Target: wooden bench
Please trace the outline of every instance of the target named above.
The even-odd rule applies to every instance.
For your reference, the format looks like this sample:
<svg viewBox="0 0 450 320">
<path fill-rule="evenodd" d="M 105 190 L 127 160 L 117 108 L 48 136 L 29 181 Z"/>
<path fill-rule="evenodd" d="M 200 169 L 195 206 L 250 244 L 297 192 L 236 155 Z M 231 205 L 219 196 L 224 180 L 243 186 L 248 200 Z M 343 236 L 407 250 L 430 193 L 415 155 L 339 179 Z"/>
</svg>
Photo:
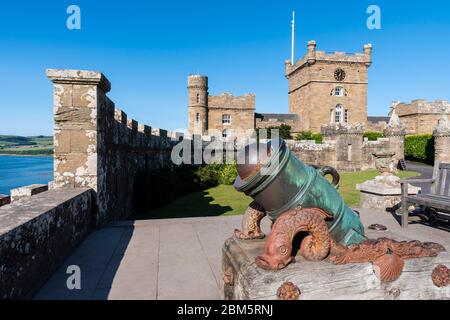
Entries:
<svg viewBox="0 0 450 320">
<path fill-rule="evenodd" d="M 427 208 L 431 208 L 448 214 L 450 213 L 450 188 L 447 188 L 448 174 L 450 171 L 450 164 L 436 162 L 433 171 L 433 177 L 430 179 L 420 179 L 402 180 L 400 181 L 402 190 L 402 217 L 401 221 L 402 227 L 406 228 L 408 226 L 409 208 L 410 205 L 420 205 Z M 408 195 L 408 183 L 431 183 L 431 190 L 430 194 Z"/>
</svg>

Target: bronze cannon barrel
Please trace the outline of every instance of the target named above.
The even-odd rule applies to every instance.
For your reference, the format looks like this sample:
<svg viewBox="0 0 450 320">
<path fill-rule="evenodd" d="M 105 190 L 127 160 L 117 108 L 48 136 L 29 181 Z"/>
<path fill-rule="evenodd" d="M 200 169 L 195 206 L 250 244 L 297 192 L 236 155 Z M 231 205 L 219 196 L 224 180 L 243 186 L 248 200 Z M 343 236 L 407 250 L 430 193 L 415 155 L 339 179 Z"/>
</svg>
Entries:
<svg viewBox="0 0 450 320">
<path fill-rule="evenodd" d="M 250 145 L 244 148 L 238 155 L 238 176 L 234 185 L 237 190 L 251 197 L 266 210 L 270 219 L 274 221 L 283 213 L 296 207 L 311 208 L 319 208 L 330 214 L 334 218 L 327 222 L 330 233 L 336 241 L 345 245 L 356 244 L 366 240 L 363 227 L 357 213 L 348 207 L 336 189 L 315 169 L 307 165 L 293 154 L 282 139 L 272 140 L 266 144 Z M 250 160 L 252 164 L 243 163 L 239 159 Z"/>
</svg>

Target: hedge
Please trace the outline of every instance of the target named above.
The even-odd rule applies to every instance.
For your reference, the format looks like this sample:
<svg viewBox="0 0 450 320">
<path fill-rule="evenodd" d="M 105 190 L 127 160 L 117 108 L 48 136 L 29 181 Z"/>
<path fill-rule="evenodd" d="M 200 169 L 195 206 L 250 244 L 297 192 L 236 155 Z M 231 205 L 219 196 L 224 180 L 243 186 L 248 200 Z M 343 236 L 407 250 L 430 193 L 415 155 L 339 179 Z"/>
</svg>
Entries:
<svg viewBox="0 0 450 320">
<path fill-rule="evenodd" d="M 364 133 L 364 138 L 368 138 L 369 141 L 376 141 L 379 139 L 377 138 L 382 138 L 385 136 L 382 133 L 369 131 Z"/>
<path fill-rule="evenodd" d="M 275 127 L 269 127 L 265 130 L 267 130 L 267 139 L 271 139 L 271 130 L 279 130 L 279 137 L 283 139 L 291 139 L 291 126 L 283 124 L 282 125 Z M 259 132 L 264 128 L 257 128 L 256 130 L 258 138 L 259 138 Z"/>
<path fill-rule="evenodd" d="M 296 140 L 315 140 L 317 144 L 322 144 L 323 140 L 323 138 L 322 134 L 318 133 L 312 133 L 308 131 L 303 131 L 299 133 L 293 138 Z"/>
<path fill-rule="evenodd" d="M 405 137 L 405 145 L 404 143 L 405 151 L 405 159 L 408 160 L 420 162 L 433 165 L 434 161 L 435 154 L 434 141 L 434 137 L 430 134 L 425 135 L 410 135 Z"/>
</svg>

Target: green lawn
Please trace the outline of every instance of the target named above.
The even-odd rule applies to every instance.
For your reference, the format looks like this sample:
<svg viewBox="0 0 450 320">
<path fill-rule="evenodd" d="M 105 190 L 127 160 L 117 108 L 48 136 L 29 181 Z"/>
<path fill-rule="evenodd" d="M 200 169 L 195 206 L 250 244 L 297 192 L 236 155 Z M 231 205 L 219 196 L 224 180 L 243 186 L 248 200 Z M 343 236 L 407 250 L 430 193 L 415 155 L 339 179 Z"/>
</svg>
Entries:
<svg viewBox="0 0 450 320">
<path fill-rule="evenodd" d="M 198 192 L 179 198 L 166 206 L 158 209 L 153 210 L 145 214 L 134 216 L 133 219 L 149 219 L 172 218 L 180 218 L 206 216 L 222 216 L 239 215 L 244 213 L 251 199 L 243 194 L 236 191 L 233 186 L 222 185 L 203 191 Z M 352 173 L 341 173 L 340 192 L 347 204 L 351 206 L 358 206 L 360 199 L 359 191 L 355 189 L 355 185 L 371 179 L 378 175 L 377 170 Z M 416 172 L 400 172 L 399 177 L 404 178 L 417 176 Z"/>
<path fill-rule="evenodd" d="M 349 206 L 358 206 L 360 202 L 360 192 L 356 189 L 356 185 L 364 182 L 365 181 L 370 180 L 374 178 L 378 175 L 378 171 L 374 170 L 365 171 L 352 173 L 341 173 L 341 177 L 340 188 L 339 190 L 345 201 Z M 398 176 L 403 179 L 417 176 L 419 173 L 408 171 L 400 171 Z"/>
<path fill-rule="evenodd" d="M 147 212 L 149 213 L 134 216 L 133 219 L 150 219 L 173 218 L 180 218 L 206 216 L 237 215 L 243 214 L 249 204 L 253 200 L 245 195 L 236 191 L 233 186 L 221 185 L 207 190 L 194 193 L 187 195 L 176 200 L 164 207 Z"/>
</svg>

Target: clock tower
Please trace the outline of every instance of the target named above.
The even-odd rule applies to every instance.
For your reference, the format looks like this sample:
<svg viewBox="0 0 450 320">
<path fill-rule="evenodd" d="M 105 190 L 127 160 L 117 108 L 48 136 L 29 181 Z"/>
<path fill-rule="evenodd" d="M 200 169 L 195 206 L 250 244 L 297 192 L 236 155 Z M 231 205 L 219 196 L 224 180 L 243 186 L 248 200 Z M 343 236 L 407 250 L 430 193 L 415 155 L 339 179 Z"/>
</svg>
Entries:
<svg viewBox="0 0 450 320">
<path fill-rule="evenodd" d="M 348 54 L 341 52 L 327 53 L 323 51 L 316 51 L 316 41 L 309 41 L 306 55 L 294 64 L 290 61 L 286 61 L 286 77 L 288 81 L 288 93 L 289 113 L 299 115 L 300 127 L 302 131 L 320 132 L 320 125 L 334 123 L 344 123 L 353 124 L 358 123 L 367 124 L 367 102 L 368 80 L 368 70 L 371 64 L 372 45 L 364 45 L 364 51 L 360 53 Z"/>
</svg>

